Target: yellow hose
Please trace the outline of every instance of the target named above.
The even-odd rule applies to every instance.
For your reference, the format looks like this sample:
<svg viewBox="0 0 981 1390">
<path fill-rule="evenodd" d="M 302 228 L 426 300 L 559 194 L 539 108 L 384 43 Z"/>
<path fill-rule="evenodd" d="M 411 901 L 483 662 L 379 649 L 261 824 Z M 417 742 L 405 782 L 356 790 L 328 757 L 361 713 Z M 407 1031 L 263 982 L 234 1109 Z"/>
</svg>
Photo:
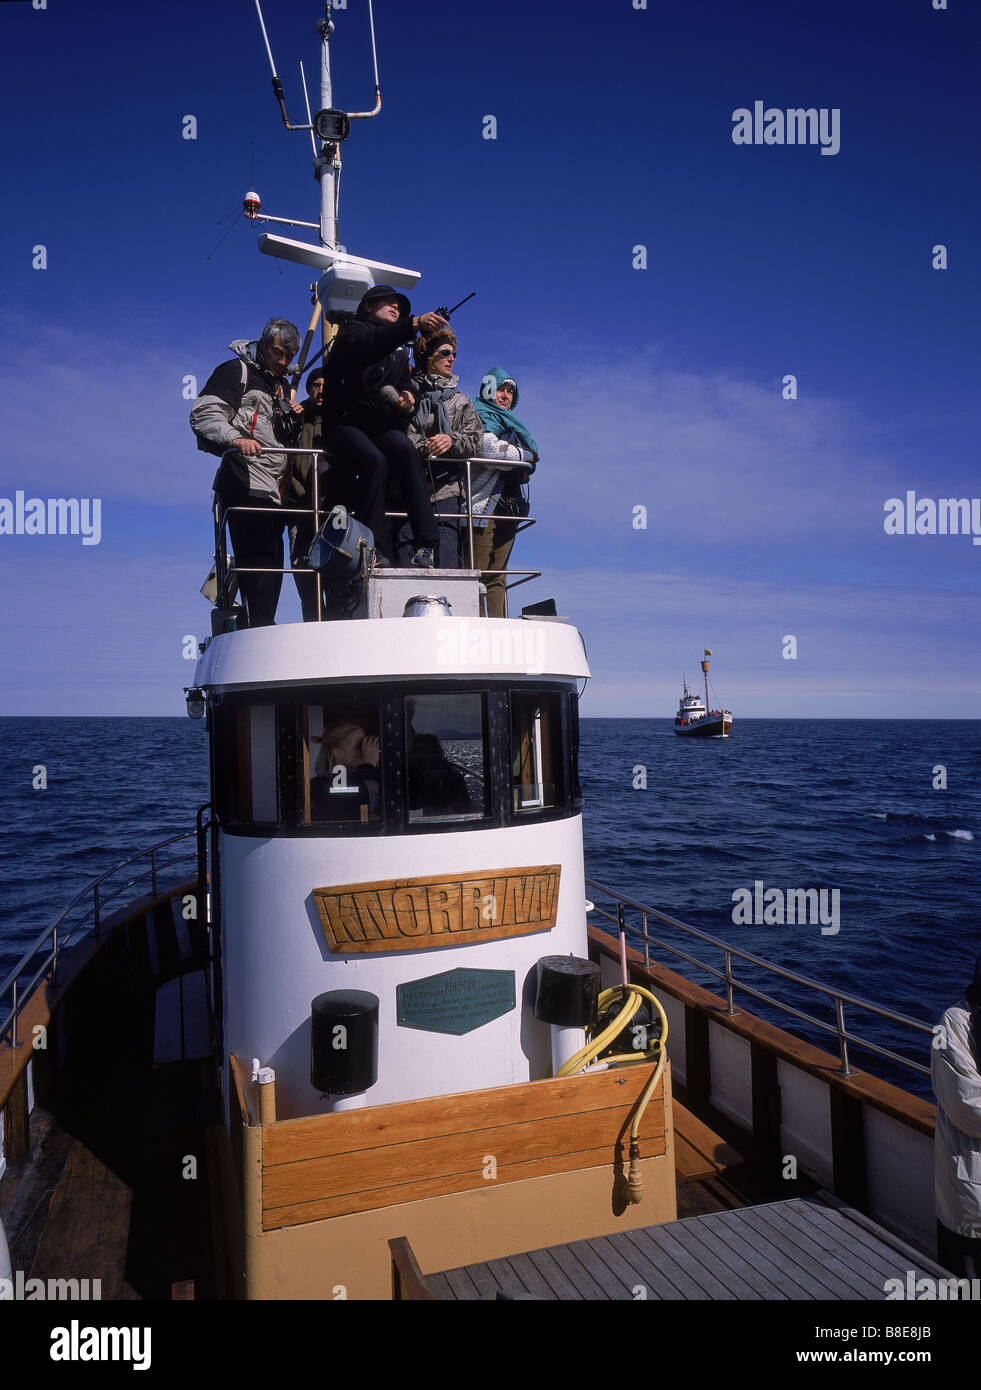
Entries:
<svg viewBox="0 0 981 1390">
<path fill-rule="evenodd" d="M 662 1006 L 653 993 L 641 986 L 631 983 L 626 986 L 616 986 L 601 993 L 598 1002 L 599 1013 L 622 997 L 625 988 L 630 996 L 618 1015 L 604 1030 L 570 1058 L 557 1073 L 558 1077 L 568 1076 L 584 1069 L 628 1027 L 644 999 L 650 1002 L 660 1018 L 662 1031 L 659 1038 L 642 1053 L 635 1051 L 611 1056 L 605 1060 L 608 1066 L 627 1065 L 658 1058 L 656 1066 L 637 1103 L 630 1131 L 630 1165 L 627 1183 L 627 1199 L 634 1203 L 640 1202 L 643 1192 L 643 1180 L 639 1165 L 639 1127 L 648 1104 L 662 1075 L 666 1058 L 666 1041 L 668 1033 L 668 1021 Z"/>
</svg>

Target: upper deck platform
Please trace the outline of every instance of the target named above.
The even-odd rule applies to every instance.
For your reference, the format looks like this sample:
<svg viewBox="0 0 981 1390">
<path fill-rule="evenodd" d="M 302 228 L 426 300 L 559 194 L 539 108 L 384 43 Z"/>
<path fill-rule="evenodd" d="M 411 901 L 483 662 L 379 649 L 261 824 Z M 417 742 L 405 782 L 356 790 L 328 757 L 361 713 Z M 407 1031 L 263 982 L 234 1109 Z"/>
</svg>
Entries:
<svg viewBox="0 0 981 1390">
<path fill-rule="evenodd" d="M 449 597 L 453 613 L 389 620 L 383 615 L 332 622 L 285 624 L 226 633 L 211 639 L 197 664 L 195 686 L 227 691 L 260 687 L 282 687 L 327 681 L 372 681 L 417 678 L 533 676 L 580 680 L 590 675 L 582 639 L 576 627 L 560 621 L 530 618 L 500 619 L 458 615 L 461 606 L 451 597 L 466 575 L 476 589 L 479 576 L 459 571 L 416 571 L 414 578 L 404 579 L 405 571 L 391 570 L 369 577 L 366 603 L 385 605 L 384 589 L 398 585 L 395 606 L 401 614 L 406 598 L 415 595 Z"/>
</svg>

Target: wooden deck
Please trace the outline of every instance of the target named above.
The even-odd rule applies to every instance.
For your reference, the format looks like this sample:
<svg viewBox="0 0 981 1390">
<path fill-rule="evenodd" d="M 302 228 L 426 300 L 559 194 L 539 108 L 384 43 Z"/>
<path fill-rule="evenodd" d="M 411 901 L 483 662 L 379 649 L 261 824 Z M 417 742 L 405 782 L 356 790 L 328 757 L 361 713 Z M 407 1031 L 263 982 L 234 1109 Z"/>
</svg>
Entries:
<svg viewBox="0 0 981 1390">
<path fill-rule="evenodd" d="M 917 1276 L 947 1277 L 945 1271 L 864 1216 L 823 1194 L 759 1206 L 718 1212 L 423 1276 L 432 1297 L 439 1300 L 535 1299 L 542 1300 L 795 1300 L 886 1300 L 885 1281 L 894 1277 L 905 1282 L 908 1269 Z"/>
</svg>

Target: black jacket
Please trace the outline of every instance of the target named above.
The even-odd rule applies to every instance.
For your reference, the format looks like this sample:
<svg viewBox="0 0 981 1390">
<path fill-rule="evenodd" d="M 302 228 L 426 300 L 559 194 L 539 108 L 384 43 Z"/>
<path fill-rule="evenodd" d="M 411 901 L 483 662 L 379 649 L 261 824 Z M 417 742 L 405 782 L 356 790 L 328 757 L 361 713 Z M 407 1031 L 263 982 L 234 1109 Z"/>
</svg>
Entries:
<svg viewBox="0 0 981 1390">
<path fill-rule="evenodd" d="M 398 392 L 411 388 L 409 357 L 404 345 L 413 339 L 412 316 L 404 315 L 393 323 L 379 323 L 365 319 L 357 319 L 342 326 L 328 356 L 325 381 L 325 425 L 327 433 L 342 425 L 354 425 L 372 438 L 392 428 L 407 429 L 410 416 L 383 399 L 383 388 L 389 387 Z"/>
<path fill-rule="evenodd" d="M 347 791 L 340 792 L 335 788 L 331 774 L 316 775 L 311 780 L 311 820 L 315 821 L 361 820 L 361 806 L 368 807 L 368 820 L 377 820 L 379 813 L 380 790 L 379 769 L 374 765 L 362 764 L 356 769 L 349 769 L 346 776 Z M 356 795 L 349 789 L 357 789 Z"/>
</svg>

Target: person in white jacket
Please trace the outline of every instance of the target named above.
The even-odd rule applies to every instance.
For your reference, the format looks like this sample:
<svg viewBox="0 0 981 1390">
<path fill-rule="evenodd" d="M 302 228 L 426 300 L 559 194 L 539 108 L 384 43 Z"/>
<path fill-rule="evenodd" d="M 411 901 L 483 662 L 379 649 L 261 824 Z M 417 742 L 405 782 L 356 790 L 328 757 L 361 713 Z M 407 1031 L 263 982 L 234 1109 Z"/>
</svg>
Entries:
<svg viewBox="0 0 981 1390">
<path fill-rule="evenodd" d="M 938 1106 L 935 1139 L 935 1182 L 937 1225 L 938 1261 L 953 1273 L 966 1278 L 981 1278 L 981 955 L 976 960 L 973 980 L 961 1002 L 947 1010 L 935 1034 L 931 1057 L 931 1079 Z"/>
</svg>

